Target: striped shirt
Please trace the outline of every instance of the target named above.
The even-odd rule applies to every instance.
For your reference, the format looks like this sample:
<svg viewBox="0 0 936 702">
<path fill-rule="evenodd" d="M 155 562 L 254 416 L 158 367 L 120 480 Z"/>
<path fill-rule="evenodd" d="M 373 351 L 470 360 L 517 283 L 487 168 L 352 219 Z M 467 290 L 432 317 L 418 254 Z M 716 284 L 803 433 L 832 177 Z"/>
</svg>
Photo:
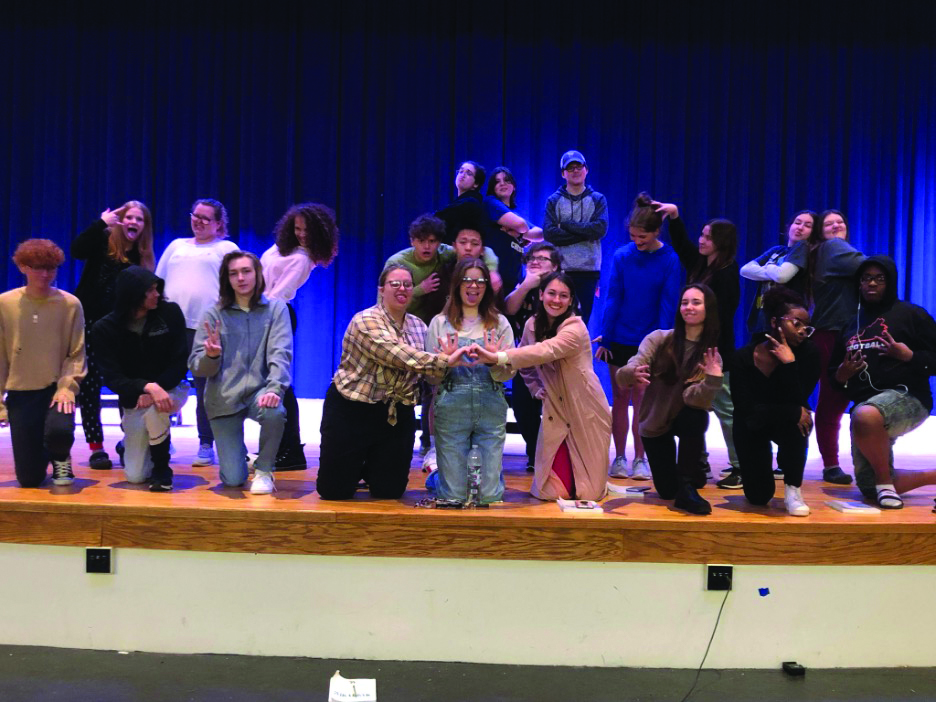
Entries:
<svg viewBox="0 0 936 702">
<path fill-rule="evenodd" d="M 398 324 L 380 304 L 357 313 L 350 322 L 343 338 L 341 360 L 333 379 L 336 388 L 346 399 L 373 404 L 380 402 L 389 402 L 388 424 L 396 425 L 396 402 L 414 406 L 418 400 L 417 375 L 424 374 L 442 377 L 447 369 L 446 357 L 424 351 L 427 326 L 420 319 L 408 313 L 402 325 Z"/>
</svg>

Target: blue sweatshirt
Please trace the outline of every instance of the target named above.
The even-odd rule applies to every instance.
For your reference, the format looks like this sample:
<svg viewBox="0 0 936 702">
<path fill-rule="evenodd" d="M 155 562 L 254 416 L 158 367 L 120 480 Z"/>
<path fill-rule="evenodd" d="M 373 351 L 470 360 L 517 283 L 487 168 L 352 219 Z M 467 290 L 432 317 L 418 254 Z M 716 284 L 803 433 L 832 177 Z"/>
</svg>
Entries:
<svg viewBox="0 0 936 702">
<path fill-rule="evenodd" d="M 666 244 L 654 252 L 639 251 L 633 242 L 619 248 L 614 255 L 610 280 L 605 302 L 602 324 L 602 342 L 605 347 L 610 343 L 638 346 L 645 336 L 656 329 L 669 329 L 673 327 L 679 295 L 682 286 L 683 270 L 678 256 L 672 247 Z"/>
</svg>

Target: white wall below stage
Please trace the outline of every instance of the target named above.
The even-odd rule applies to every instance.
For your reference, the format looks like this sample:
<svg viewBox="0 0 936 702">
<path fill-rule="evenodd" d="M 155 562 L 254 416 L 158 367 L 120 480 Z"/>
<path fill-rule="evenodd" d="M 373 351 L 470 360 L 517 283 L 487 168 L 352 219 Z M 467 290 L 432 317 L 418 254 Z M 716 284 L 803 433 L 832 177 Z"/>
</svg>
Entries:
<svg viewBox="0 0 936 702">
<path fill-rule="evenodd" d="M 521 664 L 692 668 L 699 666 L 724 594 L 703 591 L 703 566 L 692 565 L 372 558 L 205 553 L 127 549 L 115 550 L 115 575 L 84 574 L 84 548 L 0 544 L 0 643 L 91 649 L 370 659 L 459 661 Z M 822 567 L 738 566 L 706 668 L 776 668 L 784 660 L 796 660 L 809 667 L 936 666 L 936 567 Z"/>
</svg>

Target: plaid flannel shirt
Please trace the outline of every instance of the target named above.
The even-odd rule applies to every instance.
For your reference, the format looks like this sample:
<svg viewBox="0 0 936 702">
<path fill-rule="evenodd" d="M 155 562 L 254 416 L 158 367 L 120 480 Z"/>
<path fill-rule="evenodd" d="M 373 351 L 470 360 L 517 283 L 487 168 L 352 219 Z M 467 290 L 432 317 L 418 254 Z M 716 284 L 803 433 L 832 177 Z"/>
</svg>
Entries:
<svg viewBox="0 0 936 702">
<path fill-rule="evenodd" d="M 367 403 L 389 402 L 388 424 L 396 425 L 396 402 L 414 406 L 418 400 L 416 380 L 419 373 L 442 377 L 447 369 L 446 359 L 442 356 L 424 351 L 427 326 L 420 319 L 408 313 L 400 326 L 380 304 L 357 313 L 350 322 L 343 338 L 341 360 L 333 379 L 334 384 L 344 398 Z"/>
</svg>

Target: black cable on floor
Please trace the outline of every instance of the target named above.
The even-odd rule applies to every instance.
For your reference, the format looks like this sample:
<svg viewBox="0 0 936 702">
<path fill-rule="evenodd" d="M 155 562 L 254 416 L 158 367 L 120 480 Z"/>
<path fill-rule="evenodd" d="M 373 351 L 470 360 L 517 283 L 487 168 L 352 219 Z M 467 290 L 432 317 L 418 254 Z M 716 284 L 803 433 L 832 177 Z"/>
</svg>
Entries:
<svg viewBox="0 0 936 702">
<path fill-rule="evenodd" d="M 697 684 L 706 659 L 707 657 L 719 624 L 721 615 L 731 589 L 730 588 L 731 584 L 729 580 L 729 589 L 725 591 L 725 595 L 719 609 L 714 627 L 701 662 L 692 685 L 689 690 L 680 702 L 686 702 L 694 691 Z"/>
</svg>

